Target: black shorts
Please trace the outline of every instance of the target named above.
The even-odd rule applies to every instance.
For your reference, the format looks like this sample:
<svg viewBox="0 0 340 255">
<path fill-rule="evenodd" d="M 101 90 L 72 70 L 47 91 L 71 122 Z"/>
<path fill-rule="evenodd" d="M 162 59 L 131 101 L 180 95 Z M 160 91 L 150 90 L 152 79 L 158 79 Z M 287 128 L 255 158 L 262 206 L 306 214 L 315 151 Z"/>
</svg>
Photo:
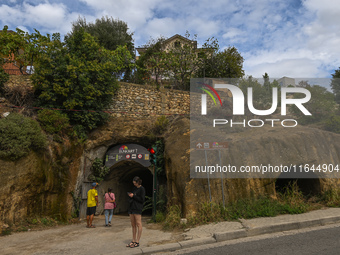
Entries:
<svg viewBox="0 0 340 255">
<path fill-rule="evenodd" d="M 92 207 L 87 207 L 87 215 L 94 215 L 96 212 L 96 206 Z"/>
<path fill-rule="evenodd" d="M 129 216 L 131 214 L 136 214 L 141 215 L 142 213 L 142 211 L 140 210 L 135 210 L 137 209 L 131 210 L 132 209 L 128 210 L 128 212 Z"/>
</svg>

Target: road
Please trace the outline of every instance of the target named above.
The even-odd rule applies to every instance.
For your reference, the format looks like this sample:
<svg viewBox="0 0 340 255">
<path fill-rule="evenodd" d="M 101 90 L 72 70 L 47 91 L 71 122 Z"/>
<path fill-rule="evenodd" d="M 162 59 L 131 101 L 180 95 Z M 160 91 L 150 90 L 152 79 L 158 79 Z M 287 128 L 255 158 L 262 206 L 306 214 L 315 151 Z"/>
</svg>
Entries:
<svg viewBox="0 0 340 255">
<path fill-rule="evenodd" d="M 166 254 L 175 254 L 214 255 L 276 255 L 311 255 L 315 254 L 322 255 L 336 255 L 340 254 L 340 224 L 320 227 L 301 231 L 301 230 L 285 232 L 257 237 L 253 237 L 214 244 L 198 247 L 188 249 Z"/>
<path fill-rule="evenodd" d="M 131 241 L 131 226 L 129 217 L 125 216 L 114 215 L 112 221 L 112 227 L 105 227 L 105 217 L 102 215 L 94 218 L 94 222 L 95 228 L 86 228 L 86 221 L 78 224 L 54 227 L 49 229 L 16 233 L 8 236 L 0 236 L 0 254 L 3 255 L 91 255 L 110 255 L 114 254 L 125 255 L 136 254 L 140 253 L 140 249 L 133 249 L 124 247 Z M 155 224 L 147 224 L 149 217 L 142 217 L 143 227 L 143 235 L 141 241 L 142 248 L 148 245 L 155 245 L 165 243 L 177 237 L 178 236 L 170 232 L 161 231 L 159 226 Z"/>
</svg>

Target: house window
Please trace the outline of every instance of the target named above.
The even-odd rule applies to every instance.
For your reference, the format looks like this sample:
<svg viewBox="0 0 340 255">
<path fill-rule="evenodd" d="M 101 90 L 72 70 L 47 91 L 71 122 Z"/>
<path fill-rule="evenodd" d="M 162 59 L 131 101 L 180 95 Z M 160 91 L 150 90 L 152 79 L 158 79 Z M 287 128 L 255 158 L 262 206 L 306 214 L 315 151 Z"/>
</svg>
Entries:
<svg viewBox="0 0 340 255">
<path fill-rule="evenodd" d="M 178 48 L 182 45 L 181 44 L 179 41 L 175 41 L 177 42 L 174 42 L 174 45 L 177 49 Z"/>
</svg>

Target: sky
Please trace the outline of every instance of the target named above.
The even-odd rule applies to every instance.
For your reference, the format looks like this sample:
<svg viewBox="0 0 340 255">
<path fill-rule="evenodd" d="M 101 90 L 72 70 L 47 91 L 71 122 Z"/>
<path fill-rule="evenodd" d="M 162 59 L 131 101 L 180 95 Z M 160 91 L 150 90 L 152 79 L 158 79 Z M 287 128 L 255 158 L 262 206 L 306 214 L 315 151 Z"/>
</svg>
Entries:
<svg viewBox="0 0 340 255">
<path fill-rule="evenodd" d="M 279 78 L 284 76 L 296 78 L 329 78 L 334 71 L 340 67 L 340 6 L 338 0 L 210 0 L 73 0 L 0 0 L 0 30 L 6 25 L 12 30 L 18 28 L 31 33 L 35 29 L 39 30 L 42 34 L 59 32 L 62 36 L 71 31 L 72 22 L 76 21 L 78 17 L 85 17 L 88 23 L 104 16 L 108 16 L 125 21 L 133 34 L 135 47 L 143 46 L 151 38 L 156 38 L 160 36 L 170 37 L 176 34 L 184 35 L 187 30 L 192 35 L 197 34 L 198 45 L 201 46 L 209 38 L 213 37 L 218 39 L 221 50 L 230 46 L 235 46 L 243 57 L 245 74 L 260 78 L 266 72 L 272 78 Z"/>
</svg>

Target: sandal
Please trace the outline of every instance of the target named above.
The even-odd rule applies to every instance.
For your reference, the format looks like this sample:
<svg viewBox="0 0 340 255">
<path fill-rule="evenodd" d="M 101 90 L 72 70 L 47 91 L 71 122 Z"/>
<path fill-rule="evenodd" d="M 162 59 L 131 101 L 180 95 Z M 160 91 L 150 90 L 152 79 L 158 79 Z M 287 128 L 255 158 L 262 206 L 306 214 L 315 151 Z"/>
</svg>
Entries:
<svg viewBox="0 0 340 255">
<path fill-rule="evenodd" d="M 139 247 L 139 243 L 136 242 L 135 241 L 133 246 L 130 246 L 130 248 L 132 248 Z"/>
<path fill-rule="evenodd" d="M 135 242 L 131 241 L 130 243 L 125 246 L 128 247 L 133 248 L 133 247 L 135 244 Z"/>
</svg>

